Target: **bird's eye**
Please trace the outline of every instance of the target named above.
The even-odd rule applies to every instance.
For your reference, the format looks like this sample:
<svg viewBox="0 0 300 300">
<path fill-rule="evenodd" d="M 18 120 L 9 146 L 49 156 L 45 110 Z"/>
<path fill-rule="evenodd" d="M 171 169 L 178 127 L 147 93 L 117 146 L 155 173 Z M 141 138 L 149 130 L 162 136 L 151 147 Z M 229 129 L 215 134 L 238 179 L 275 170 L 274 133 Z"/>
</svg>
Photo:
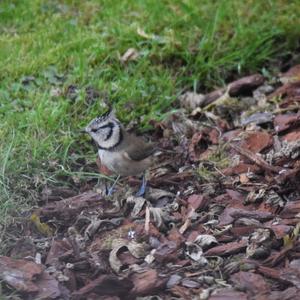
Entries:
<svg viewBox="0 0 300 300">
<path fill-rule="evenodd" d="M 96 132 L 99 130 L 97 128 L 94 128 L 90 130 L 95 133 Z"/>
</svg>

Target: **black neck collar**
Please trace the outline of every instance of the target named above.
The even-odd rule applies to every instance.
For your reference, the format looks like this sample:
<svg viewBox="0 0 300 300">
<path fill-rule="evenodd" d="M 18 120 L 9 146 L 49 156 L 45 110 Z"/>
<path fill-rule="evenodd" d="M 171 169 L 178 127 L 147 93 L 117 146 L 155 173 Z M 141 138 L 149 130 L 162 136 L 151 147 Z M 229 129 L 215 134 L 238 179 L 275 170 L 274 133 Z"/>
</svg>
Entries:
<svg viewBox="0 0 300 300">
<path fill-rule="evenodd" d="M 98 144 L 98 149 L 101 150 L 111 151 L 115 149 L 116 147 L 120 145 L 120 144 L 123 140 L 123 134 L 122 129 L 118 124 L 119 130 L 119 139 L 116 144 L 110 147 L 103 147 L 99 145 Z"/>
</svg>

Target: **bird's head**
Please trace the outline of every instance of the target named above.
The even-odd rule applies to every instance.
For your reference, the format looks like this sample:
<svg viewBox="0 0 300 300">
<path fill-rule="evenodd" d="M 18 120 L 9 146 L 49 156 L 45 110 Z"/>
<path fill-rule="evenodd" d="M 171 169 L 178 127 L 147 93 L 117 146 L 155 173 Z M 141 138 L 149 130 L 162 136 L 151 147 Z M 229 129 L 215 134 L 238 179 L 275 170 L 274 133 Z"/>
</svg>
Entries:
<svg viewBox="0 0 300 300">
<path fill-rule="evenodd" d="M 96 142 L 99 149 L 110 150 L 114 148 L 119 145 L 122 139 L 122 130 L 120 122 L 115 115 L 114 111 L 111 108 L 109 111 L 98 117 L 94 119 L 86 126 L 85 130 L 93 139 Z"/>
</svg>

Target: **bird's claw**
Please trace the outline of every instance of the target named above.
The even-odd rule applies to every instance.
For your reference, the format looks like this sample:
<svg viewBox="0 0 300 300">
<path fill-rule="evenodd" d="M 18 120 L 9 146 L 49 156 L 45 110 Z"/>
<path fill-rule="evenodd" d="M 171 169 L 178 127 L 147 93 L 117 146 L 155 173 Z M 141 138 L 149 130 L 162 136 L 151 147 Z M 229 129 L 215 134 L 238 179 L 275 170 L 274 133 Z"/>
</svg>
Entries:
<svg viewBox="0 0 300 300">
<path fill-rule="evenodd" d="M 146 190 L 147 182 L 145 178 L 145 176 L 143 176 L 142 181 L 142 186 L 141 184 L 140 188 L 136 194 L 136 197 L 141 197 L 145 195 Z"/>
<path fill-rule="evenodd" d="M 112 186 L 106 190 L 106 195 L 108 196 L 112 196 L 112 195 L 115 191 L 116 190 L 114 186 Z"/>
</svg>

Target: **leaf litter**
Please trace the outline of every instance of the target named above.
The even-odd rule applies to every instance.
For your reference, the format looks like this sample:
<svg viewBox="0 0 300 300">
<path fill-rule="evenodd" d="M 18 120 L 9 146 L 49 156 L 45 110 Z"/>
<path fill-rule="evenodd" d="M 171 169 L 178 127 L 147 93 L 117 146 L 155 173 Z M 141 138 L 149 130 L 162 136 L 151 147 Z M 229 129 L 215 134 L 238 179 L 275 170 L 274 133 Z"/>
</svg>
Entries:
<svg viewBox="0 0 300 300">
<path fill-rule="evenodd" d="M 123 180 L 112 197 L 103 196 L 102 185 L 95 185 L 93 190 L 85 189 L 85 193 L 77 194 L 78 189 L 52 188 L 45 186 L 41 194 L 40 206 L 10 227 L 5 256 L 0 256 L 0 276 L 4 292 L 13 291 L 23 299 L 155 299 L 270 299 L 295 299 L 300 292 L 300 247 L 299 238 L 300 216 L 300 127 L 299 106 L 300 66 L 296 66 L 280 76 L 281 85 L 270 82 L 260 74 L 255 74 L 236 81 L 223 88 L 205 95 L 187 92 L 179 97 L 179 108 L 162 121 L 152 121 L 153 128 L 152 137 L 158 144 L 161 151 L 156 164 L 149 172 L 149 185 L 144 198 L 133 195 L 139 181 L 133 178 Z M 54 85 L 59 86 L 64 77 L 51 68 L 45 76 Z M 138 58 L 136 49 L 128 49 L 120 59 L 124 63 Z M 70 86 L 66 92 L 71 99 L 76 99 L 78 91 L 76 86 Z M 90 89 L 86 92 L 91 99 L 96 99 L 101 94 Z M 145 39 L 156 38 L 139 29 L 138 34 Z"/>
</svg>

